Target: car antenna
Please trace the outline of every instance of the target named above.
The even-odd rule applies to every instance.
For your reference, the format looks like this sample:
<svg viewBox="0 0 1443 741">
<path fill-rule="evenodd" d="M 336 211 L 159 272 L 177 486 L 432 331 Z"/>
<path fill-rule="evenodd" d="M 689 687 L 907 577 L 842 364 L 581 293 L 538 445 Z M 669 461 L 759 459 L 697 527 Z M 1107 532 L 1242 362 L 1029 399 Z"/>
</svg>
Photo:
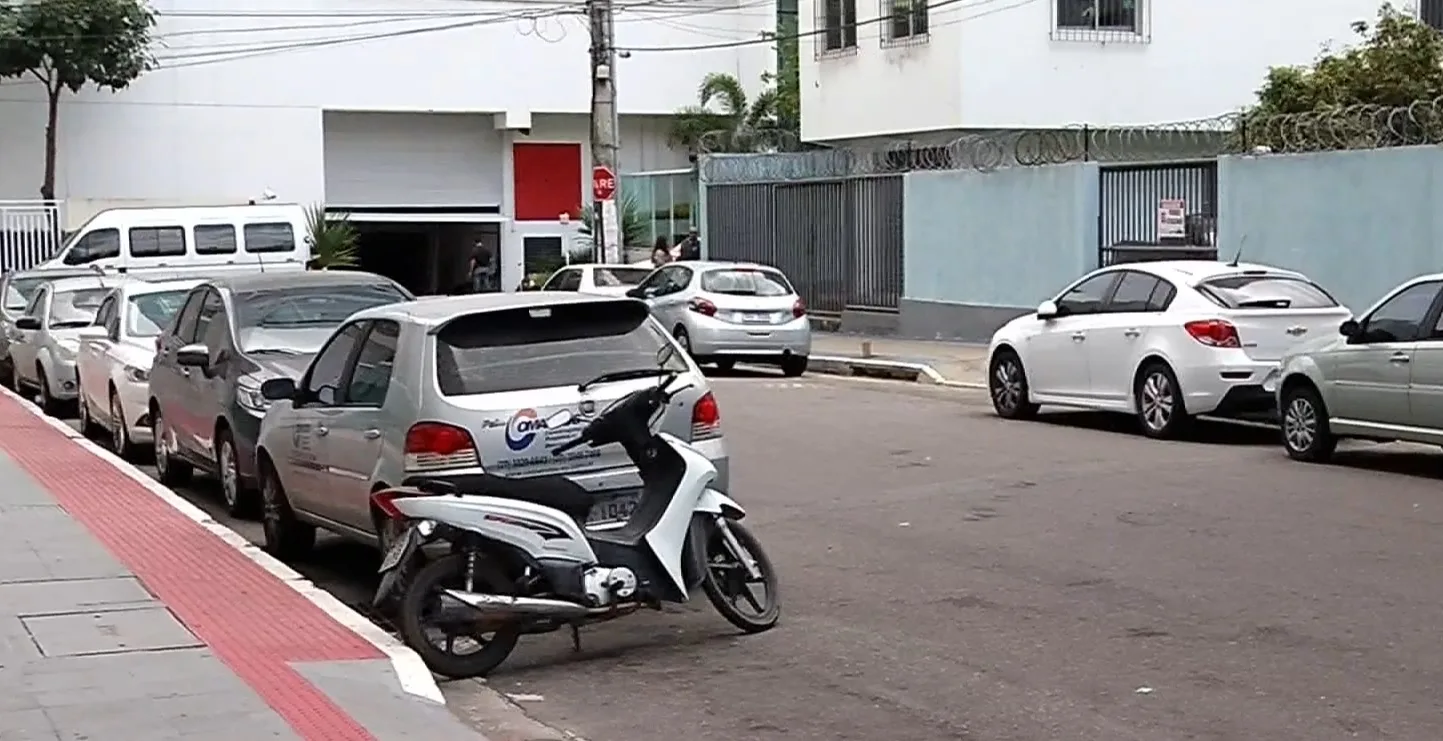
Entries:
<svg viewBox="0 0 1443 741">
<path fill-rule="evenodd" d="M 1246 233 L 1241 239 L 1238 247 L 1232 259 L 1227 265 L 1231 267 L 1238 267 L 1243 250 L 1247 237 Z"/>
</svg>

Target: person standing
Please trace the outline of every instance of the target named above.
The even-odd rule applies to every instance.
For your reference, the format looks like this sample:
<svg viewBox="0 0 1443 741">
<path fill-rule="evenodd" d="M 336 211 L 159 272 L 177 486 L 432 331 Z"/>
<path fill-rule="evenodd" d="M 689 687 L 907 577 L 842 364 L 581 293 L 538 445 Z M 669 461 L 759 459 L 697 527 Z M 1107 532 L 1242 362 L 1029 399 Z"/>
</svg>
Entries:
<svg viewBox="0 0 1443 741">
<path fill-rule="evenodd" d="M 667 236 L 657 236 L 651 255 L 651 261 L 654 267 L 658 267 L 671 261 L 671 252 L 667 242 Z"/>
<path fill-rule="evenodd" d="M 689 230 L 687 236 L 678 244 L 677 257 L 678 260 L 701 260 L 701 255 L 700 242 L 697 228 L 693 225 Z"/>
<path fill-rule="evenodd" d="M 481 293 L 486 291 L 491 271 L 491 257 L 489 251 L 478 241 L 474 247 L 468 265 L 468 274 L 470 278 L 473 293 Z"/>
</svg>

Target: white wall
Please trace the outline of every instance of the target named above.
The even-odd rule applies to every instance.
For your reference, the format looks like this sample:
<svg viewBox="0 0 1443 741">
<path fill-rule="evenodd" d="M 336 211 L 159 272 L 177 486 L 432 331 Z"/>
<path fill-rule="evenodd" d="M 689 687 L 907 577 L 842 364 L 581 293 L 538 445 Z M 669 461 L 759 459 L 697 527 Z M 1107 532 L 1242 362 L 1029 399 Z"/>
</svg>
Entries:
<svg viewBox="0 0 1443 741">
<path fill-rule="evenodd" d="M 802 138 L 824 140 L 948 129 L 1054 128 L 1081 123 L 1099 126 L 1177 122 L 1215 117 L 1250 103 L 1270 66 L 1310 63 L 1326 45 L 1352 42 L 1351 22 L 1374 18 L 1381 3 L 1371 0 L 1138 0 L 1150 15 L 1150 38 L 1131 42 L 1065 41 L 1052 38 L 1054 0 L 968 0 L 933 12 L 930 48 L 881 49 L 875 24 L 860 28 L 856 56 L 815 59 L 809 52 L 802 55 Z M 801 0 L 800 19 L 804 28 L 816 28 L 815 0 Z M 859 1 L 859 20 L 875 19 L 878 10 Z"/>
<path fill-rule="evenodd" d="M 243 4 L 205 0 L 158 0 L 158 67 L 119 95 L 90 90 L 63 99 L 56 194 L 67 202 L 67 219 L 114 204 L 243 202 L 268 187 L 286 200 L 319 201 L 325 198 L 322 110 L 468 113 L 483 117 L 489 128 L 497 111 L 533 117 L 532 138 L 586 142 L 584 113 L 589 109 L 588 34 L 574 3 L 451 0 L 248 0 Z M 729 72 L 754 85 L 775 55 L 766 43 L 708 51 L 662 52 L 644 48 L 697 46 L 752 39 L 774 23 L 774 5 L 748 0 L 671 0 L 622 10 L 617 18 L 618 47 L 637 49 L 616 70 L 622 121 L 622 171 L 678 167 L 686 158 L 665 148 L 665 124 L 656 118 L 695 101 L 698 83 L 707 72 Z M 0 199 L 37 198 L 42 174 L 44 111 L 41 87 L 24 81 L 0 80 Z"/>
</svg>

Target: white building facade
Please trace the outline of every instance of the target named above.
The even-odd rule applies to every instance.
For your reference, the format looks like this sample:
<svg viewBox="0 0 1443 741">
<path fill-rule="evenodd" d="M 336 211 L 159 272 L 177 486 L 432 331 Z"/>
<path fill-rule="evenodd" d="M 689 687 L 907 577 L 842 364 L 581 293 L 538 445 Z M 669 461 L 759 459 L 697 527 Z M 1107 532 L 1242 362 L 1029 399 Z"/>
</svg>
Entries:
<svg viewBox="0 0 1443 741">
<path fill-rule="evenodd" d="M 279 200 L 371 212 L 480 214 L 509 223 L 508 230 L 553 229 L 559 212 L 591 201 L 588 114 L 590 106 L 589 33 L 579 2 L 432 0 L 157 0 L 156 68 L 119 94 L 89 90 L 64 97 L 60 111 L 56 191 L 70 228 L 104 207 L 243 203 L 270 190 Z M 616 46 L 636 50 L 620 59 L 614 72 L 620 101 L 621 173 L 687 167 L 686 154 L 667 147 L 668 114 L 696 100 L 698 83 L 707 72 L 731 73 L 750 86 L 774 65 L 774 51 L 764 43 L 696 50 L 720 42 L 753 40 L 775 24 L 774 5 L 747 0 L 663 0 L 618 6 Z M 42 179 L 45 112 L 43 88 L 25 80 L 0 80 L 0 201 L 37 198 Z"/>
<path fill-rule="evenodd" d="M 1232 112 L 1252 102 L 1270 66 L 1311 63 L 1326 45 L 1352 42 L 1350 23 L 1375 19 L 1381 3 L 1376 0 L 945 0 L 800 0 L 799 20 L 805 34 L 801 62 L 802 139 L 816 142 L 905 137 L 972 130 L 1052 129 L 1075 125 L 1124 126 L 1194 121 Z"/>
</svg>

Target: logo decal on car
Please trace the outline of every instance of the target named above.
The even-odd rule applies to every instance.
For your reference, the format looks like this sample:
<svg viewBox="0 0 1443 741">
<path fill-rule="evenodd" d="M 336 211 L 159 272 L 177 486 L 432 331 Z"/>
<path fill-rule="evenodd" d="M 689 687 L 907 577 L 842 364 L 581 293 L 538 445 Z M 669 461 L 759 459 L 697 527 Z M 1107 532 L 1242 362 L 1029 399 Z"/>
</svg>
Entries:
<svg viewBox="0 0 1443 741">
<path fill-rule="evenodd" d="M 520 452 L 531 446 L 537 438 L 539 433 L 543 432 L 547 427 L 545 420 L 540 419 L 535 409 L 528 408 L 519 410 L 514 414 L 506 425 L 505 436 L 507 446 L 513 451 Z"/>
</svg>

